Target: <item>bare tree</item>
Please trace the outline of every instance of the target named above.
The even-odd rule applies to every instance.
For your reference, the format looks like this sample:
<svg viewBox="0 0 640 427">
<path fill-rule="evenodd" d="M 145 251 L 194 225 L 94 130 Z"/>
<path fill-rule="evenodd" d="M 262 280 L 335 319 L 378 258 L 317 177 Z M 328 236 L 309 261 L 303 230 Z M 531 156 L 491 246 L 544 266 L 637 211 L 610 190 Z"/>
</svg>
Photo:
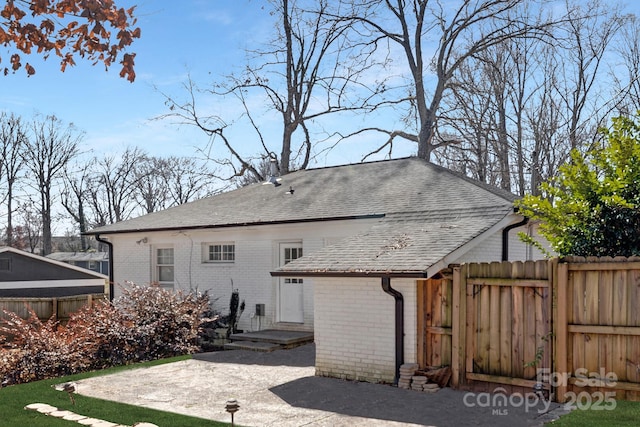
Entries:
<svg viewBox="0 0 640 427">
<path fill-rule="evenodd" d="M 581 148 L 594 139 L 596 129 L 604 123 L 617 99 L 606 101 L 602 95 L 602 63 L 610 52 L 610 46 L 623 21 L 615 8 L 608 8 L 597 1 L 592 1 L 585 8 L 566 2 L 567 19 L 548 29 L 552 38 L 544 39 L 520 37 L 508 39 L 469 57 L 449 81 L 450 96 L 444 98 L 438 128 L 447 131 L 448 140 L 460 139 L 460 146 L 450 146 L 436 154 L 437 160 L 454 168 L 464 161 L 467 174 L 522 195 L 528 192 L 537 193 L 539 184 L 555 174 L 559 166 L 567 160 L 571 148 Z M 544 19 L 534 14 L 528 21 L 539 27 Z M 441 140 L 436 131 L 435 140 Z M 522 8 L 523 17 L 528 11 Z"/>
<path fill-rule="evenodd" d="M 623 24 L 624 20 L 619 14 L 618 7 L 608 2 L 604 3 L 599 0 L 591 0 L 584 7 L 567 2 L 568 18 L 561 29 L 566 35 L 561 39 L 565 43 L 562 47 L 562 66 L 563 78 L 559 80 L 560 85 L 558 93 L 564 104 L 570 144 L 571 149 L 579 148 L 585 141 L 592 140 L 601 122 L 583 118 L 586 113 L 592 116 L 606 101 L 599 96 L 600 91 L 597 84 L 602 62 L 611 42 Z M 600 111 L 601 119 L 607 115 Z M 587 103 L 592 102 L 591 109 Z"/>
<path fill-rule="evenodd" d="M 243 72 L 229 76 L 226 81 L 204 92 L 222 99 L 236 101 L 242 110 L 243 117 L 226 119 L 215 116 L 207 116 L 196 108 L 196 95 L 200 92 L 192 81 L 187 84 L 188 100 L 180 103 L 167 96 L 167 103 L 172 112 L 169 116 L 177 117 L 181 122 L 197 125 L 215 142 L 219 141 L 229 156 L 221 155 L 210 147 L 206 150 L 221 165 L 234 171 L 232 178 L 250 174 L 257 180 L 265 179 L 256 165 L 264 159 L 277 158 L 279 173 L 283 174 L 307 167 L 313 154 L 315 132 L 325 132 L 319 123 L 327 117 L 340 112 L 362 111 L 372 108 L 372 101 L 385 89 L 380 81 L 360 83 L 360 78 L 369 72 L 376 61 L 370 51 L 362 52 L 361 45 L 349 43 L 350 22 L 336 17 L 335 3 L 328 0 L 311 1 L 297 0 L 271 0 L 272 14 L 275 18 L 275 31 L 273 39 L 268 41 L 263 48 L 258 47 L 248 52 L 249 63 Z M 254 130 L 258 143 L 251 149 L 229 139 L 225 133 L 228 127 L 242 123 Z M 282 131 L 277 145 L 265 133 L 258 120 L 260 114 L 273 114 L 274 111 Z M 264 100 L 264 105 L 257 109 L 253 101 L 257 98 Z M 355 59 L 355 50 L 362 54 Z"/>
<path fill-rule="evenodd" d="M 360 24 L 363 32 L 368 31 L 370 40 L 380 46 L 381 38 L 391 41 L 402 51 L 410 72 L 411 86 L 407 96 L 398 100 L 407 103 L 417 120 L 417 132 L 402 130 L 392 130 L 376 127 L 367 129 L 384 133 L 388 136 L 383 146 L 392 145 L 395 138 L 399 137 L 418 143 L 418 157 L 430 160 L 432 151 L 451 142 L 434 139 L 439 109 L 454 76 L 461 66 L 471 58 L 492 47 L 512 39 L 525 37 L 534 38 L 546 37 L 548 28 L 553 24 L 550 20 L 531 22 L 526 14 L 520 14 L 519 8 L 528 3 L 523 0 L 491 0 L 475 1 L 465 0 L 443 4 L 442 2 L 426 0 L 405 1 L 375 0 L 364 2 L 353 0 L 343 0 L 343 4 L 351 8 L 351 13 L 342 16 Z"/>
<path fill-rule="evenodd" d="M 71 124 L 66 126 L 56 117 L 51 115 L 44 117 L 36 117 L 31 124 L 31 131 L 26 141 L 25 150 L 22 152 L 26 166 L 32 174 L 35 181 L 32 185 L 36 189 L 39 199 L 38 209 L 42 220 L 42 239 L 44 256 L 52 252 L 52 236 L 51 232 L 52 218 L 52 207 L 54 195 L 53 190 L 56 183 L 62 177 L 65 166 L 78 154 L 78 147 L 83 135 Z"/>
<path fill-rule="evenodd" d="M 42 216 L 39 212 L 40 208 L 34 201 L 29 200 L 17 206 L 18 220 L 19 225 L 15 229 L 17 240 L 22 246 L 20 249 L 27 250 L 33 254 L 41 243 L 42 230 L 43 228 Z"/>
<path fill-rule="evenodd" d="M 86 210 L 91 180 L 91 175 L 94 169 L 96 160 L 95 158 L 84 162 L 79 162 L 72 165 L 68 164 L 64 169 L 64 188 L 61 194 L 61 199 L 62 205 L 78 226 L 80 234 L 80 249 L 83 251 L 89 250 L 89 246 L 87 238 L 83 233 L 87 231 L 88 223 Z"/>
<path fill-rule="evenodd" d="M 207 171 L 206 165 L 200 163 L 193 158 L 172 156 L 166 158 L 151 156 L 143 156 L 136 167 L 135 196 L 138 204 L 144 213 L 150 213 L 192 201 L 209 194 L 214 189 L 210 186 L 211 176 Z"/>
<path fill-rule="evenodd" d="M 13 215 L 14 209 L 13 205 L 15 194 L 15 185 L 21 174 L 23 165 L 23 157 L 21 154 L 25 147 L 25 133 L 26 131 L 24 123 L 20 117 L 2 112 L 0 116 L 0 174 L 6 186 L 6 194 L 7 216 L 5 236 L 5 245 L 9 246 L 13 246 L 14 241 L 13 234 Z"/>
<path fill-rule="evenodd" d="M 541 53 L 548 50 L 548 44 L 529 38 L 514 38 L 487 49 L 472 57 L 462 65 L 452 79 L 450 95 L 443 100 L 439 129 L 453 129 L 458 136 L 459 144 L 449 145 L 435 153 L 437 161 L 453 168 L 462 160 L 462 153 L 467 153 L 465 163 L 470 167 L 465 173 L 487 183 L 524 195 L 528 184 L 527 180 L 532 168 L 530 160 L 534 158 L 535 149 L 530 146 L 526 115 L 537 93 L 544 86 L 538 79 L 547 75 L 554 68 L 545 66 L 545 58 Z M 435 140 L 441 140 L 440 133 L 436 133 Z M 449 135 L 448 140 L 456 140 Z"/>
<path fill-rule="evenodd" d="M 110 224 L 128 219 L 136 207 L 135 195 L 138 177 L 136 170 L 147 154 L 138 148 L 127 148 L 122 155 L 106 155 L 103 159 L 96 161 L 96 171 L 92 175 L 90 188 L 88 194 L 90 206 L 93 218 L 90 222 L 92 226 L 100 226 Z"/>
<path fill-rule="evenodd" d="M 209 195 L 215 191 L 215 189 L 212 184 L 214 174 L 207 169 L 206 165 L 199 162 L 195 159 L 190 157 L 181 157 L 171 156 L 164 160 L 166 167 L 162 172 L 170 206 L 180 205 Z"/>
<path fill-rule="evenodd" d="M 134 196 L 138 204 L 146 214 L 167 208 L 167 193 L 163 176 L 164 171 L 168 168 L 165 160 L 161 158 L 152 156 L 142 156 L 135 168 L 135 191 Z"/>
<path fill-rule="evenodd" d="M 621 63 L 614 63 L 608 73 L 608 77 L 613 83 L 611 87 L 612 91 L 610 95 L 616 102 L 615 107 L 615 112 L 620 115 L 626 116 L 630 116 L 634 115 L 636 111 L 640 111 L 640 19 L 636 16 L 627 16 L 625 23 L 621 29 L 621 35 L 618 39 L 614 47 L 614 51 L 621 60 Z"/>
</svg>

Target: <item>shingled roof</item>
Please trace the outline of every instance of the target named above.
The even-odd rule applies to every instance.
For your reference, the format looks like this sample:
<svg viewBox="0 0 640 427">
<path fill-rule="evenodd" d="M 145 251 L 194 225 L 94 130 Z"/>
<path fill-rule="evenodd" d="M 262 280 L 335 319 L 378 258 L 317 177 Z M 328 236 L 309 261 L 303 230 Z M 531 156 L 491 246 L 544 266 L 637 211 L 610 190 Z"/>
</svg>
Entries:
<svg viewBox="0 0 640 427">
<path fill-rule="evenodd" d="M 275 276 L 297 276 L 336 275 L 375 276 L 386 275 L 416 277 L 430 277 L 455 260 L 455 253 L 483 233 L 499 225 L 503 227 L 513 220 L 506 219 L 514 211 L 510 205 L 501 206 L 391 214 L 384 217 L 368 231 L 346 239 L 289 263 L 272 273 Z"/>
<path fill-rule="evenodd" d="M 304 170 L 282 176 L 281 186 L 255 184 L 147 215 L 91 230 L 88 234 L 107 234 L 143 231 L 176 230 L 332 220 L 368 217 L 382 217 L 394 214 L 420 213 L 411 221 L 401 215 L 393 218 L 405 218 L 397 224 L 419 223 L 433 215 L 454 218 L 464 211 L 468 216 L 476 213 L 482 216 L 489 210 L 499 207 L 505 212 L 510 209 L 515 198 L 512 194 L 478 182 L 418 158 L 406 158 L 392 160 Z M 380 223 L 380 228 L 371 231 L 380 233 L 393 222 Z"/>
</svg>

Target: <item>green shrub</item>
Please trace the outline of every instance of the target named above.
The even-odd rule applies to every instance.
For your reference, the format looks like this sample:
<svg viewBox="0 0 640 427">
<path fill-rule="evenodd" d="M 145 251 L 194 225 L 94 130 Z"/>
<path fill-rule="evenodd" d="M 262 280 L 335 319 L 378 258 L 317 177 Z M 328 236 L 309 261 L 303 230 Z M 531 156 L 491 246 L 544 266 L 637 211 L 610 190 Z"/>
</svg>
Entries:
<svg viewBox="0 0 640 427">
<path fill-rule="evenodd" d="M 636 116 L 635 121 L 630 118 L 615 118 L 611 130 L 602 130 L 604 144 L 596 145 L 585 153 L 573 151 L 569 162 L 560 167 L 557 176 L 541 185 L 543 196 L 527 195 L 516 204 L 522 214 L 540 222 L 540 232 L 548 241 L 558 255 L 601 256 L 629 256 L 640 255 L 640 116 Z"/>
</svg>

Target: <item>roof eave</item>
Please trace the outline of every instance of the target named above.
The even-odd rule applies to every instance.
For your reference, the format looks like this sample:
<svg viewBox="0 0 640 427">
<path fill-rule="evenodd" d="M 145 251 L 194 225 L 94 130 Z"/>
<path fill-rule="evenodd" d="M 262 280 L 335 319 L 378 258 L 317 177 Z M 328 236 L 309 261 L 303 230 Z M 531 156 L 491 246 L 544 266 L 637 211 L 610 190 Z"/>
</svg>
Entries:
<svg viewBox="0 0 640 427">
<path fill-rule="evenodd" d="M 148 228 L 141 228 L 118 230 L 93 230 L 81 233 L 83 235 L 98 235 L 121 234 L 148 232 L 157 232 L 183 230 L 196 230 L 213 229 L 256 226 L 275 225 L 297 224 L 346 220 L 373 219 L 385 217 L 385 214 L 368 214 L 364 215 L 342 216 L 287 220 L 265 221 L 238 223 L 215 224 L 188 226 L 154 227 Z"/>
<path fill-rule="evenodd" d="M 270 273 L 272 277 L 381 277 L 404 278 L 428 278 L 428 271 L 298 271 L 272 271 Z"/>
</svg>

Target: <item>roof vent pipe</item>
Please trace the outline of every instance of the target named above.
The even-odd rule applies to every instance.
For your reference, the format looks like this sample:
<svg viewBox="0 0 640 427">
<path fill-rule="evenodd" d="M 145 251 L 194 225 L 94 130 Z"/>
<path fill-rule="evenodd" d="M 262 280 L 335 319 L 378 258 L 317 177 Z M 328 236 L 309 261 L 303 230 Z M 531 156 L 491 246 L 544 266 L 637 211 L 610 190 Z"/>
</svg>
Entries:
<svg viewBox="0 0 640 427">
<path fill-rule="evenodd" d="M 394 384 L 398 385 L 400 367 L 404 362 L 404 304 L 403 295 L 398 291 L 392 288 L 391 289 L 390 277 L 382 277 L 382 288 L 384 292 L 394 297 L 395 301 L 395 358 L 396 366 L 394 380 Z"/>
</svg>

